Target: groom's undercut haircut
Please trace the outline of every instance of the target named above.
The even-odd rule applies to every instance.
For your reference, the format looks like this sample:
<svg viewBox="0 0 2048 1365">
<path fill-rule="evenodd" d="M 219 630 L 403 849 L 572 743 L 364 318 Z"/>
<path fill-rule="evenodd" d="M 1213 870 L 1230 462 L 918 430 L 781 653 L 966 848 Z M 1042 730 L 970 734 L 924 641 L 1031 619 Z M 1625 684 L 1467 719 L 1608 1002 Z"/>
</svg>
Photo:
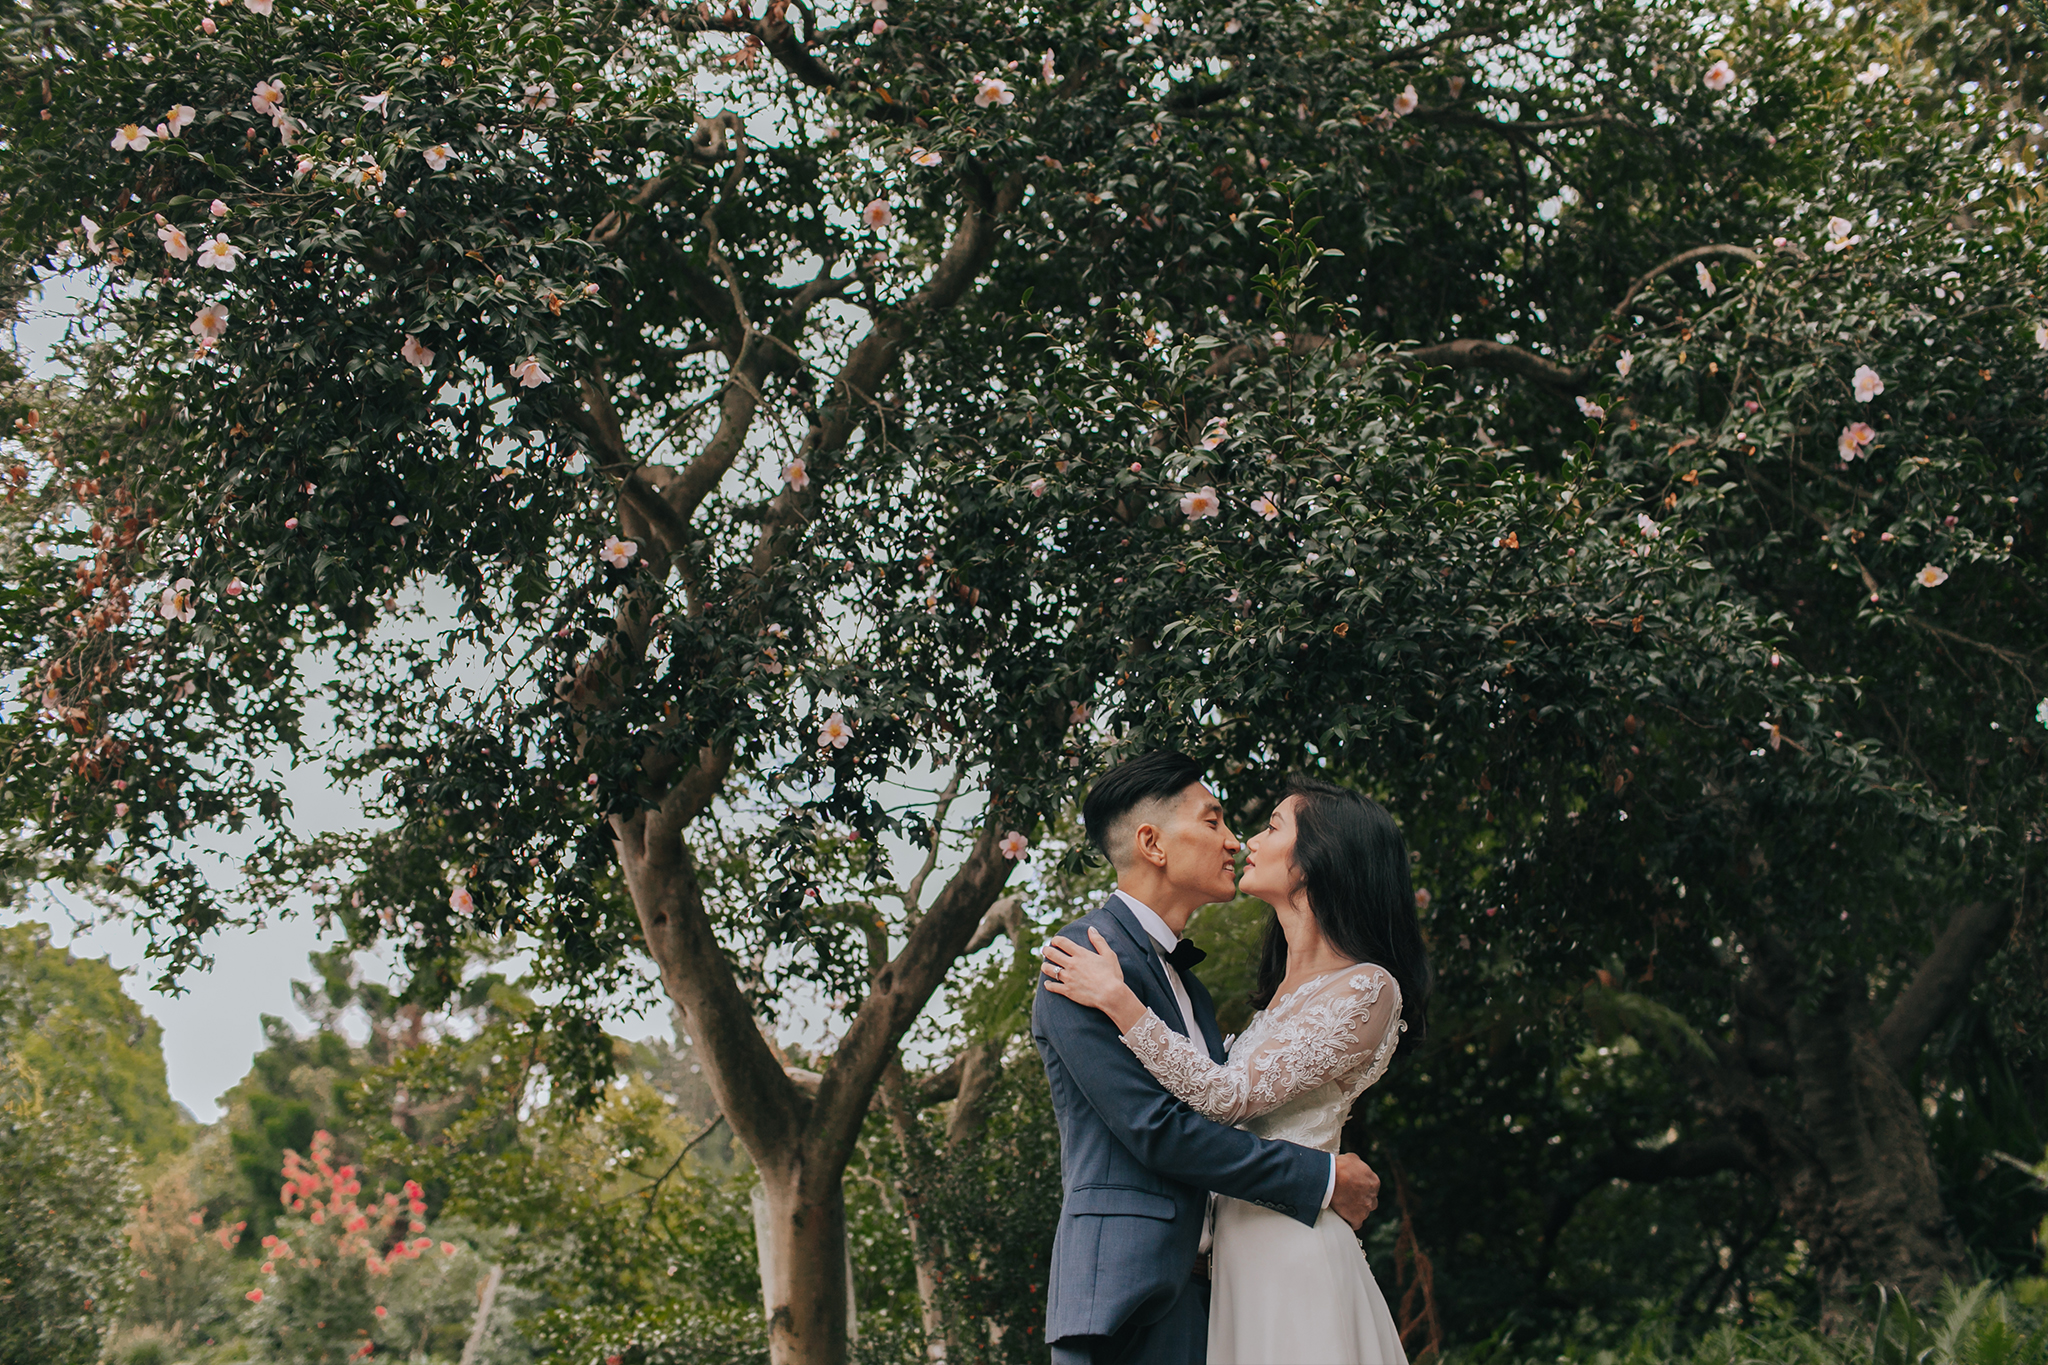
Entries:
<svg viewBox="0 0 2048 1365">
<path fill-rule="evenodd" d="M 1188 788 L 1203 781 L 1202 769 L 1184 753 L 1158 750 L 1119 764 L 1096 781 L 1083 803 L 1084 828 L 1089 842 L 1120 872 L 1130 860 L 1132 834 L 1149 819 L 1155 823 Z"/>
</svg>

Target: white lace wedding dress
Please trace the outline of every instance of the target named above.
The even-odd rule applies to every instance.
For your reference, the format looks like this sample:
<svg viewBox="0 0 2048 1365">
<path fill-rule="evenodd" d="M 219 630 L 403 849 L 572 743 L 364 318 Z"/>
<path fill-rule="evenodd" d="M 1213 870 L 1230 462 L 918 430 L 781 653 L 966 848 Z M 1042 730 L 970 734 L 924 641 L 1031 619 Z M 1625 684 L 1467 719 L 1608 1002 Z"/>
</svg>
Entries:
<svg viewBox="0 0 2048 1365">
<path fill-rule="evenodd" d="M 1383 968 L 1353 964 L 1310 980 L 1262 1010 L 1229 1048 L 1227 1063 L 1218 1067 L 1201 1048 L 1148 1011 L 1123 1040 L 1168 1091 L 1211 1118 L 1272 1138 L 1334 1153 L 1351 1103 L 1382 1074 L 1403 1030 L 1399 990 Z M 1396 1325 L 1350 1226 L 1327 1208 L 1312 1229 L 1288 1216 L 1231 1198 L 1216 1197 L 1208 1360 L 1214 1365 L 1407 1365 Z"/>
</svg>

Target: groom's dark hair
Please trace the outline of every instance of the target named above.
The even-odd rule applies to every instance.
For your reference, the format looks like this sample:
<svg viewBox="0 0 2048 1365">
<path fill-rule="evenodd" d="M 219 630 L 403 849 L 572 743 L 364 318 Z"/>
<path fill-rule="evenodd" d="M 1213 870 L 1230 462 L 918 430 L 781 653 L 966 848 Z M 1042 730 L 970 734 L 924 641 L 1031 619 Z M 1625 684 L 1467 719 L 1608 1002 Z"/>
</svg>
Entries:
<svg viewBox="0 0 2048 1365">
<path fill-rule="evenodd" d="M 1123 818 L 1137 807 L 1148 802 L 1173 800 L 1190 786 L 1203 781 L 1203 770 L 1186 754 L 1170 751 L 1157 751 L 1134 758 L 1112 768 L 1095 781 L 1082 805 L 1083 826 L 1090 844 L 1114 865 L 1111 840 Z"/>
</svg>

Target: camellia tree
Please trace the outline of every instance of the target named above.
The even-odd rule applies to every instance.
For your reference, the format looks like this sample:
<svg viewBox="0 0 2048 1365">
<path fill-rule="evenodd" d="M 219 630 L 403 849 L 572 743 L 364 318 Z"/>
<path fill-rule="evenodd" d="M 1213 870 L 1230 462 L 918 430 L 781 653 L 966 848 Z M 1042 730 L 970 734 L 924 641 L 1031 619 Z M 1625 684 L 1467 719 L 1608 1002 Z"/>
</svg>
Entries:
<svg viewBox="0 0 2048 1365">
<path fill-rule="evenodd" d="M 1698 507 L 1738 506 L 1700 473 L 1668 489 L 1651 452 L 1708 474 L 1696 366 L 1732 313 L 1696 316 L 1671 291 L 1700 266 L 1718 290 L 1791 214 L 1775 182 L 1821 187 L 1845 40 L 1817 22 L 1764 15 L 1734 32 L 1784 73 L 1701 48 L 1695 10 L 1485 6 L 1426 14 L 1257 2 L 1201 14 L 1076 4 L 1025 16 L 992 7 L 537 8 L 245 0 L 242 5 L 32 5 L 10 15 L 1 176 L 10 248 L 100 288 L 95 344 L 111 401 L 26 428 L 17 490 L 40 510 L 11 571 L 8 821 L 82 877 L 118 867 L 174 973 L 243 910 L 194 861 L 209 832 L 257 827 L 256 887 L 308 888 L 359 943 L 399 943 L 427 1003 L 451 991 L 477 938 L 525 945 L 563 1002 L 546 1015 L 562 1094 L 602 1081 L 598 1010 L 646 951 L 768 1196 L 770 1347 L 779 1362 L 845 1357 L 843 1169 L 899 1042 L 989 917 L 1041 822 L 1106 755 L 1169 739 L 1213 755 L 1233 800 L 1256 803 L 1278 767 L 1327 759 L 1380 783 L 1435 839 L 1447 981 L 1511 982 L 1541 958 L 1551 984 L 1633 944 L 1646 918 L 1729 862 L 1717 820 L 1750 834 L 1779 810 L 1881 810 L 1885 841 L 1971 826 L 1880 737 L 1824 738 L 1858 658 L 1799 658 L 1762 576 Z M 263 755 L 310 750 L 374 793 L 381 831 L 298 844 Z M 801 978 L 844 1016 L 821 1075 L 786 1068 L 759 1020 Z M 1812 426 L 1823 388 L 1890 359 L 1812 328 L 1770 412 Z M 1573 837 L 1629 889 L 1603 901 L 1524 878 Z M 885 874 L 882 837 L 894 826 L 934 853 L 962 792 L 977 812 L 961 843 L 899 888 Z M 1735 738 L 1768 781 L 1731 822 L 1727 783 L 1699 788 L 1701 752 L 1732 763 Z M 1891 1271 L 1841 1239 L 1817 1244 L 1841 1278 Z M 1519 894 L 1555 913 L 1511 921 L 1548 959 L 1490 914 Z M 937 800 L 901 805 L 902 784 L 937 775 Z M 1717 442 L 1764 426 L 1715 411 Z M 1594 383 L 1626 352 L 1636 388 Z M 332 732 L 309 739 L 309 706 L 324 695 Z"/>
</svg>

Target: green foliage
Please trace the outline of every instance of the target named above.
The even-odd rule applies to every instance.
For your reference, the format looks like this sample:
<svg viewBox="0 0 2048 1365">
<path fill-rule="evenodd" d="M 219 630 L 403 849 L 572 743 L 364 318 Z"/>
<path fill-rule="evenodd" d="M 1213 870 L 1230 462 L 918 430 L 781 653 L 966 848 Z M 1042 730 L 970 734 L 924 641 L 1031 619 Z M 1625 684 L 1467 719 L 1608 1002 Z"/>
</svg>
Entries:
<svg viewBox="0 0 2048 1365">
<path fill-rule="evenodd" d="M 190 1138 L 191 1120 L 170 1097 L 161 1047 L 161 1028 L 126 992 L 122 974 L 106 962 L 77 958 L 67 950 L 52 948 L 45 925 L 28 922 L 0 927 L 0 1054 L 13 1056 L 33 1070 L 51 1092 L 96 1094 L 111 1112 L 113 1130 L 143 1161 L 183 1148 Z"/>
<path fill-rule="evenodd" d="M 8 1365 L 92 1365 L 126 1294 L 131 1271 L 121 1229 L 135 1197 L 130 1151 L 112 1134 L 115 1124 L 104 1105 L 90 1095 L 49 1088 L 17 1057 L 7 1057 L 0 1068 L 0 1361 Z"/>
</svg>

